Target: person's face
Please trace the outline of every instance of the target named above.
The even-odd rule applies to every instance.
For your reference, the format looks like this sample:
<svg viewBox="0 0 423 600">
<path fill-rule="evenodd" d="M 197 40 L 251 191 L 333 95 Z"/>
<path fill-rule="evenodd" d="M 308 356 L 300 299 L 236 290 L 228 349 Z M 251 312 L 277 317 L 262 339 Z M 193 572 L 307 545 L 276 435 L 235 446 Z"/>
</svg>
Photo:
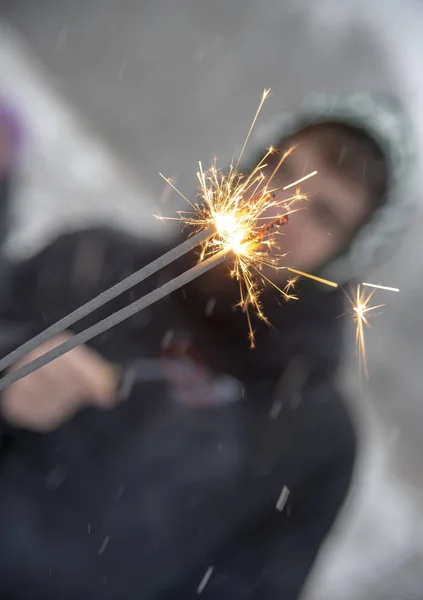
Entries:
<svg viewBox="0 0 423 600">
<path fill-rule="evenodd" d="M 303 138 L 283 164 L 277 176 L 273 179 L 271 187 L 283 187 L 316 170 L 318 173 L 298 186 L 308 199 L 295 202 L 290 208 L 297 211 L 289 216 L 289 222 L 280 229 L 279 252 L 288 253 L 282 263 L 296 269 L 312 273 L 325 264 L 348 245 L 356 232 L 372 212 L 365 188 L 360 185 L 354 185 L 333 170 L 329 170 L 321 159 L 318 145 L 311 139 Z M 290 198 L 296 191 L 296 185 L 288 190 L 278 192 L 277 199 Z M 281 278 L 283 278 L 287 271 L 281 271 Z"/>
</svg>

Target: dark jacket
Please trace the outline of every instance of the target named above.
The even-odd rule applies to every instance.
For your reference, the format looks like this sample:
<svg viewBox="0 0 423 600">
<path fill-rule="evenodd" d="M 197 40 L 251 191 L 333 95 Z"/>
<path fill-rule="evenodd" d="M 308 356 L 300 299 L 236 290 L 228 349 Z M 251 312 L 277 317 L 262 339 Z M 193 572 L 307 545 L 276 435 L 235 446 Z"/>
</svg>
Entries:
<svg viewBox="0 0 423 600">
<path fill-rule="evenodd" d="M 0 596 L 9 600 L 190 599 L 200 593 L 205 599 L 234 600 L 245 598 L 289 600 L 297 598 L 318 551 L 345 498 L 351 477 L 355 452 L 355 437 L 351 420 L 332 383 L 340 347 L 341 294 L 323 292 L 307 282 L 299 289 L 301 301 L 282 305 L 272 294 L 263 299 L 274 328 L 256 323 L 257 350 L 249 350 L 244 314 L 233 310 L 232 283 L 225 273 L 216 271 L 198 282 L 157 304 L 93 340 L 92 345 L 106 358 L 123 367 L 122 404 L 110 412 L 87 409 L 49 435 L 15 430 L 4 425 L 0 461 Z M 12 270 L 0 299 L 0 316 L 4 323 L 1 355 L 160 254 L 164 248 L 144 245 L 112 230 L 94 230 L 63 236 L 34 258 Z M 147 281 L 74 326 L 76 332 L 134 300 L 175 270 Z M 215 278 L 219 280 L 213 312 L 210 305 L 210 292 L 203 291 Z M 181 269 L 194 259 L 190 257 L 177 266 Z"/>
</svg>

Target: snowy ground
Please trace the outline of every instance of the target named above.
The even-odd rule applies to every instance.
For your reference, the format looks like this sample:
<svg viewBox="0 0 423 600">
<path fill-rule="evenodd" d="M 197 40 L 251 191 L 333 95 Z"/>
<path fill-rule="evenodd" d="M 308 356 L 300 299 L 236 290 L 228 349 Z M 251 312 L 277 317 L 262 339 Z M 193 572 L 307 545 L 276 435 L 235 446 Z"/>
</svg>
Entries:
<svg viewBox="0 0 423 600">
<path fill-rule="evenodd" d="M 177 177 L 177 184 L 190 194 L 195 163 L 200 157 L 206 164 L 216 150 L 224 163 L 242 138 L 263 87 L 272 87 L 274 93 L 265 110 L 268 115 L 294 103 L 308 90 L 357 86 L 368 86 L 399 90 L 412 112 L 421 146 L 423 141 L 423 81 L 421 77 L 423 4 L 412 0 L 375 0 L 368 6 L 364 1 L 246 0 L 143 0 L 84 0 L 12 0 L 4 2 L 0 14 L 26 37 L 38 60 L 15 35 L 0 28 L 0 87 L 21 103 L 31 132 L 18 204 L 18 225 L 10 241 L 11 252 L 29 252 L 61 227 L 97 219 L 113 221 L 152 235 L 159 230 L 150 213 L 158 199 L 169 213 L 175 207 L 164 194 L 158 171 Z M 361 425 L 363 445 L 351 499 L 322 555 L 306 594 L 307 600 L 364 599 L 420 600 L 423 596 L 423 478 L 420 461 L 423 449 L 423 373 L 422 369 L 423 321 L 420 317 L 423 296 L 423 206 L 415 216 L 413 228 L 400 251 L 374 278 L 399 286 L 402 294 L 382 298 L 388 303 L 367 339 L 371 381 L 361 388 L 348 367 L 354 362 L 346 356 L 347 369 L 341 385 L 347 388 Z"/>
</svg>

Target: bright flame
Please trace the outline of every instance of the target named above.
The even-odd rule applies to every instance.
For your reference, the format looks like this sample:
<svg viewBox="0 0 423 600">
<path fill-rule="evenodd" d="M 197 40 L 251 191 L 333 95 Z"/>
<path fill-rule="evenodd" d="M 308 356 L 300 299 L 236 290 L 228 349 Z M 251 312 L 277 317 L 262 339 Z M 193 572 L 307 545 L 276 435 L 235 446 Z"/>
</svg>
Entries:
<svg viewBox="0 0 423 600">
<path fill-rule="evenodd" d="M 180 194 L 193 208 L 190 212 L 183 211 L 178 214 L 181 221 L 199 231 L 212 227 L 215 233 L 203 244 L 200 261 L 221 251 L 232 253 L 234 259 L 231 274 L 239 282 L 240 294 L 240 304 L 247 317 L 251 346 L 254 347 L 254 335 L 248 307 L 253 307 L 259 318 L 268 323 L 259 298 L 265 284 L 273 285 L 286 300 L 297 298 L 289 293 L 289 287 L 280 290 L 263 272 L 263 267 L 284 268 L 278 264 L 280 257 L 274 251 L 277 247 L 277 237 L 279 230 L 288 220 L 288 215 L 293 212 L 291 208 L 293 203 L 306 198 L 298 189 L 289 198 L 277 199 L 276 190 L 271 188 L 272 181 L 284 161 L 294 149 L 289 150 L 280 157 L 270 175 L 264 173 L 269 155 L 275 154 L 275 150 L 271 147 L 247 177 L 238 171 L 238 166 L 262 106 L 270 90 L 265 90 L 259 106 L 245 140 L 240 154 L 235 165 L 230 166 L 229 171 L 225 173 L 218 169 L 215 161 L 210 169 L 205 171 L 200 162 L 197 176 L 200 184 L 198 200 L 193 204 Z M 286 189 L 318 173 L 314 171 L 290 185 Z M 180 192 L 165 178 L 176 191 Z"/>
<path fill-rule="evenodd" d="M 208 171 L 204 171 L 201 164 L 197 175 L 200 185 L 200 197 L 190 213 L 185 212 L 180 214 L 181 221 L 192 226 L 198 231 L 213 226 L 216 232 L 204 244 L 201 252 L 200 261 L 222 250 L 233 254 L 234 260 L 231 275 L 238 280 L 240 289 L 240 305 L 247 316 L 251 346 L 254 346 L 254 334 L 248 309 L 251 305 L 261 320 L 267 321 L 260 302 L 261 291 L 266 284 L 271 284 L 287 299 L 293 299 L 292 295 L 276 286 L 262 271 L 265 266 L 276 269 L 281 268 L 278 264 L 279 257 L 272 252 L 277 246 L 276 238 L 279 230 L 288 220 L 292 203 L 306 197 L 298 192 L 288 198 L 277 200 L 274 189 L 270 189 L 271 179 L 288 154 L 281 158 L 277 167 L 270 178 L 266 178 L 263 173 L 267 157 L 275 151 L 271 148 L 247 177 L 239 173 L 232 164 L 226 174 L 216 168 L 215 163 Z M 267 216 L 270 208 L 274 216 Z"/>
</svg>

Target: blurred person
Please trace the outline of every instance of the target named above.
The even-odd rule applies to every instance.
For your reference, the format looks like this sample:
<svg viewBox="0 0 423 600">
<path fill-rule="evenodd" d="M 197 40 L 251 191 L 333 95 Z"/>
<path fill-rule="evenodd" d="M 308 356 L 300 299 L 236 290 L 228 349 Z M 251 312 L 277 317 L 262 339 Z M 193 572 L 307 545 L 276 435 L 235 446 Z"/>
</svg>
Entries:
<svg viewBox="0 0 423 600">
<path fill-rule="evenodd" d="M 263 293 L 264 309 L 274 328 L 255 321 L 257 349 L 250 351 L 244 314 L 236 309 L 238 289 L 224 264 L 169 297 L 9 387 L 1 395 L 3 427 L 0 474 L 0 591 L 9 599 L 185 599 L 197 597 L 225 599 L 297 599 L 321 545 L 345 499 L 350 484 L 356 448 L 354 425 L 334 383 L 342 345 L 343 293 L 303 279 L 298 285 L 300 301 L 284 304 L 271 287 Z M 280 172 L 280 183 L 289 183 L 316 169 L 320 173 L 303 184 L 309 197 L 307 209 L 292 215 L 281 239 L 282 249 L 290 250 L 289 265 L 345 283 L 356 280 L 395 245 L 409 215 L 412 156 L 406 118 L 397 102 L 383 94 L 315 95 L 293 116 L 279 116 L 257 131 L 244 171 L 258 148 L 272 144 L 298 146 Z M 38 332 L 168 249 L 112 230 L 96 229 L 64 235 L 32 259 L 15 267 L 0 306 L 0 317 L 28 325 L 28 336 Z M 191 254 L 76 324 L 73 332 L 81 331 L 194 263 Z M 17 364 L 15 368 L 61 342 L 70 331 L 46 344 Z M 10 339 L 3 355 L 18 344 Z"/>
</svg>

